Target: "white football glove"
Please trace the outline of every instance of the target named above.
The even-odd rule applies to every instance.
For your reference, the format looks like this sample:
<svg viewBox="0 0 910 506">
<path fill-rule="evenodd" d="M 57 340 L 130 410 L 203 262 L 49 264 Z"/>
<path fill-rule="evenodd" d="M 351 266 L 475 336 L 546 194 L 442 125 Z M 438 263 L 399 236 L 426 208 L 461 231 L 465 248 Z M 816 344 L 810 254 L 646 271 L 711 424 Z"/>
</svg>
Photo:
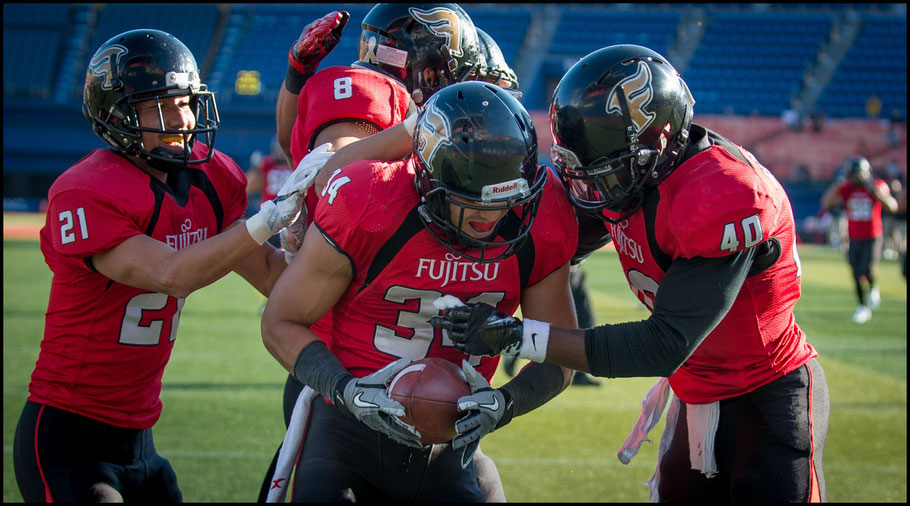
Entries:
<svg viewBox="0 0 910 506">
<path fill-rule="evenodd" d="M 260 206 L 260 211 L 246 221 L 248 232 L 259 244 L 263 244 L 268 238 L 277 233 L 295 221 L 299 214 L 306 191 L 312 185 L 319 170 L 334 153 L 329 150 L 332 146 L 329 142 L 317 147 L 303 158 L 278 192 L 278 196 L 273 200 L 263 202 Z"/>
</svg>

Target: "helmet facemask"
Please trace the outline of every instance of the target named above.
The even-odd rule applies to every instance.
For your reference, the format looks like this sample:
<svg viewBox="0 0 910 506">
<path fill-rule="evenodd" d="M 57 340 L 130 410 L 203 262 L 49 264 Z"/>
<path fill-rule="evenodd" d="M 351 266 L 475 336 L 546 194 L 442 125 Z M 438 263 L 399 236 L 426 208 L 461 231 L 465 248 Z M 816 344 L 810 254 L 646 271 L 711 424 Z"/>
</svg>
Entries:
<svg viewBox="0 0 910 506">
<path fill-rule="evenodd" d="M 589 166 L 582 166 L 574 153 L 554 143 L 551 148 L 551 158 L 556 169 L 563 178 L 573 205 L 585 211 L 596 212 L 605 208 L 614 212 L 621 212 L 625 215 L 621 219 L 614 220 L 603 217 L 606 221 L 618 223 L 637 211 L 641 204 L 645 191 L 645 183 L 650 179 L 655 179 L 659 176 L 655 170 L 659 159 L 658 151 L 642 147 L 637 149 L 633 148 L 628 152 L 610 159 L 600 160 Z"/>
<path fill-rule="evenodd" d="M 443 232 L 445 237 L 432 227 L 426 227 L 433 237 L 455 254 L 479 263 L 492 263 L 513 255 L 524 242 L 536 217 L 545 180 L 545 169 L 535 167 L 539 172 L 533 180 L 533 186 L 529 186 L 527 180 L 523 178 L 500 185 L 490 185 L 484 188 L 489 190 L 479 201 L 476 196 L 450 189 L 431 177 L 415 154 L 414 161 L 418 168 L 417 188 L 425 204 L 419 207 L 418 211 L 426 223 L 431 223 Z M 506 211 L 505 215 L 497 221 L 489 235 L 482 239 L 470 236 L 463 231 L 465 212 L 470 209 L 484 211 Z M 496 198 L 491 197 L 497 187 L 514 187 L 508 198 Z M 494 256 L 487 249 L 504 246 L 505 250 Z M 457 215 L 452 216 L 452 206 L 459 210 Z M 470 250 L 479 250 L 479 254 L 472 254 Z"/>
<path fill-rule="evenodd" d="M 214 137 L 220 122 L 213 94 L 203 84 L 200 91 L 171 89 L 159 94 L 126 95 L 113 106 L 120 111 L 127 111 L 122 129 L 112 125 L 110 129 L 136 140 L 131 145 L 131 154 L 144 159 L 154 168 L 168 173 L 180 171 L 190 165 L 205 163 L 210 160 L 214 151 L 210 149 L 204 158 L 195 160 L 191 159 L 193 145 L 200 136 L 207 146 L 214 147 Z M 163 98 L 189 96 L 195 119 L 195 126 L 190 129 L 170 129 L 166 127 L 161 104 Z M 148 132 L 160 135 L 171 135 L 181 137 L 183 149 L 178 153 L 159 146 L 149 150 L 142 141 L 142 132 Z M 157 111 L 158 123 L 157 127 L 144 127 L 140 125 L 136 104 L 146 101 L 154 101 Z"/>
</svg>

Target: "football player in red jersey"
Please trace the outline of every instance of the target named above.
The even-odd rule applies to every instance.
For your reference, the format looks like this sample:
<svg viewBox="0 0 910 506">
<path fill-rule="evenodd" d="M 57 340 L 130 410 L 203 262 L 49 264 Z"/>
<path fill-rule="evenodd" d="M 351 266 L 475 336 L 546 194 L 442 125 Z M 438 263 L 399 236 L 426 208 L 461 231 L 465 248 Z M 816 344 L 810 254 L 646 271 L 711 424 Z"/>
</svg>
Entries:
<svg viewBox="0 0 910 506">
<path fill-rule="evenodd" d="M 16 429 L 14 459 L 18 485 L 26 502 L 179 501 L 182 497 L 170 464 L 155 451 L 151 429 L 161 415 L 160 383 L 175 341 L 181 310 L 187 295 L 235 270 L 266 296 L 286 265 L 282 253 L 263 243 L 298 216 L 304 182 L 293 174 L 277 199 L 263 203 L 258 213 L 244 222 L 240 219 L 247 205 L 244 173 L 231 159 L 213 148 L 219 121 L 213 95 L 201 82 L 197 62 L 185 45 L 171 35 L 154 29 L 127 31 L 108 40 L 95 53 L 87 69 L 82 112 L 110 149 L 96 149 L 62 174 L 50 188 L 46 224 L 40 234 L 40 246 L 53 277 L 42 345 L 29 387 L 30 394 Z"/>
<path fill-rule="evenodd" d="M 575 231 L 560 226 L 575 215 L 555 174 L 536 165 L 536 134 L 529 115 L 507 91 L 488 83 L 468 82 L 451 85 L 435 93 L 417 116 L 412 157 L 396 162 L 362 161 L 345 167 L 332 174 L 300 251 L 277 283 L 263 314 L 262 331 L 266 346 L 286 369 L 321 395 L 313 404 L 297 471 L 295 497 L 310 501 L 365 500 L 418 501 L 483 501 L 471 456 L 481 437 L 549 400 L 567 386 L 571 371 L 551 364 L 532 364 L 499 390 L 489 386 L 499 358 L 469 356 L 455 349 L 444 332 L 435 331 L 427 321 L 440 311 L 435 305 L 443 293 L 469 301 L 486 301 L 511 314 L 521 305 L 524 314 L 546 315 L 572 325 L 576 324 L 568 282 L 568 262 L 575 250 Z M 411 360 L 430 356 L 448 359 L 461 366 L 472 385 L 472 395 L 459 400 L 465 415 L 455 427 L 459 435 L 449 444 L 422 446 L 415 431 L 396 420 L 404 408 L 386 395 L 386 383 Z M 331 309 L 335 315 L 329 328 L 315 324 Z"/>
<path fill-rule="evenodd" d="M 826 210 L 843 204 L 847 218 L 849 242 L 848 251 L 848 261 L 851 267 L 857 296 L 859 304 L 853 316 L 853 322 L 863 324 L 871 318 L 871 312 L 880 305 L 880 295 L 877 283 L 877 270 L 882 251 L 883 239 L 882 214 L 883 205 L 891 213 L 897 212 L 898 203 L 891 194 L 888 184 L 883 180 L 872 176 L 870 162 L 863 156 L 846 159 L 847 171 L 847 178 L 835 182 L 823 195 L 821 204 Z"/>
<path fill-rule="evenodd" d="M 675 395 L 659 450 L 659 463 L 651 482 L 652 500 L 671 501 L 701 500 L 782 502 L 826 500 L 821 458 L 827 430 L 829 406 L 826 381 L 816 353 L 794 320 L 793 307 L 800 295 L 800 271 L 793 214 L 783 187 L 751 154 L 717 134 L 691 122 L 694 102 L 686 84 L 664 57 L 642 46 L 620 45 L 600 49 L 581 59 L 566 73 L 555 90 L 550 109 L 550 124 L 554 139 L 552 159 L 579 214 L 580 257 L 612 238 L 631 289 L 652 314 L 647 320 L 583 329 L 567 329 L 518 318 L 483 303 L 448 309 L 433 325 L 446 329 L 457 348 L 472 354 L 509 354 L 527 358 L 530 340 L 546 350 L 529 356 L 603 377 L 663 377 L 647 399 L 653 425 L 659 420 L 669 394 L 667 384 Z M 631 435 L 620 457 L 626 463 L 651 427 L 639 427 L 637 442 Z"/>
<path fill-rule="evenodd" d="M 334 151 L 352 142 L 400 123 L 408 116 L 415 116 L 417 105 L 427 99 L 437 90 L 452 83 L 470 79 L 494 80 L 505 88 L 518 89 L 517 78 L 508 66 L 486 64 L 483 51 L 499 51 L 492 38 L 481 41 L 468 14 L 456 4 L 377 4 L 363 19 L 358 60 L 349 67 L 335 66 L 315 71 L 323 58 L 335 48 L 349 17 L 346 11 L 335 11 L 308 25 L 290 48 L 288 73 L 277 104 L 278 137 L 286 153 L 292 154 L 295 165 L 308 153 L 326 144 Z M 307 192 L 306 212 L 280 235 L 288 260 L 299 247 L 310 221 L 328 172 L 313 191 Z M 505 497 L 495 464 L 478 449 L 475 460 L 487 500 L 503 502 Z M 283 408 L 286 426 L 290 422 L 294 406 L 303 386 L 290 374 L 285 385 Z M 272 485 L 278 458 L 276 453 L 260 492 L 260 500 L 265 500 Z M 327 325 L 331 318 L 327 316 L 319 324 Z M 405 152 L 410 151 L 410 137 L 406 142 Z"/>
</svg>

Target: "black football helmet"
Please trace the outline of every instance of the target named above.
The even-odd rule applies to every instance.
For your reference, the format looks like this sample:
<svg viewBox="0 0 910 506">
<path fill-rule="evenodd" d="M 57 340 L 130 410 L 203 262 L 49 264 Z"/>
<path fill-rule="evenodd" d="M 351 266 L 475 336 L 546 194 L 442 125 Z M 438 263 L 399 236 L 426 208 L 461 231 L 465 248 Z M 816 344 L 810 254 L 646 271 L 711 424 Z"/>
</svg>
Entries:
<svg viewBox="0 0 910 506">
<path fill-rule="evenodd" d="M 527 237 L 536 215 L 546 179 L 546 168 L 537 165 L 537 138 L 533 122 L 524 107 L 504 89 L 489 83 L 472 81 L 448 86 L 435 94 L 420 111 L 414 133 L 412 159 L 416 169 L 416 184 L 422 202 L 418 210 L 426 227 L 435 238 L 455 254 L 482 263 L 494 262 L 512 255 Z M 461 232 L 466 209 L 507 210 L 490 235 L 483 239 L 475 238 Z M 450 216 L 450 204 L 456 204 L 460 210 L 457 216 Z M 505 246 L 498 254 L 490 253 L 489 248 Z M 451 197 L 471 202 L 467 204 Z"/>
<path fill-rule="evenodd" d="M 499 46 L 491 36 L 479 28 L 476 28 L 481 51 L 486 63 L 480 67 L 476 80 L 479 80 L 496 84 L 506 89 L 515 91 L 517 94 L 516 98 L 520 98 L 520 92 L 517 92 L 519 85 L 517 76 L 513 70 L 506 61 Z"/>
<path fill-rule="evenodd" d="M 550 109 L 550 125 L 554 141 L 550 156 L 567 189 L 572 203 L 581 210 L 594 211 L 606 221 L 619 222 L 627 218 L 639 208 L 648 188 L 656 186 L 670 174 L 682 156 L 688 141 L 693 111 L 694 100 L 686 84 L 666 58 L 647 48 L 635 45 L 614 45 L 596 51 L 579 60 L 563 77 L 555 90 Z M 622 214 L 621 218 L 614 220 L 603 217 L 602 208 Z"/>
<path fill-rule="evenodd" d="M 155 29 L 139 29 L 125 32 L 110 39 L 96 51 L 87 68 L 83 97 L 83 113 L 92 125 L 94 132 L 112 147 L 122 153 L 147 160 L 152 167 L 165 172 L 176 172 L 192 164 L 200 164 L 209 160 L 213 153 L 215 133 L 220 124 L 214 96 L 200 80 L 199 68 L 190 50 L 173 35 Z M 188 95 L 195 113 L 196 124 L 194 129 L 166 129 L 161 109 L 160 98 Z M 150 151 L 142 144 L 141 135 L 143 131 L 183 136 L 183 153 L 175 153 L 159 147 Z M 154 99 L 158 105 L 159 128 L 140 127 L 135 103 Z M 191 160 L 192 147 L 198 136 L 202 136 L 210 149 L 204 159 Z"/>
<path fill-rule="evenodd" d="M 379 71 L 390 76 L 405 85 L 417 105 L 421 105 L 434 93 L 444 86 L 469 79 L 476 74 L 483 61 L 474 24 L 469 16 L 461 7 L 454 3 L 436 4 L 390 4 L 378 4 L 369 11 L 363 20 L 358 59 L 353 65 Z"/>
<path fill-rule="evenodd" d="M 861 156 L 857 156 L 846 160 L 846 173 L 847 177 L 853 184 L 862 186 L 868 183 L 872 178 L 871 169 L 871 165 L 867 158 Z"/>
</svg>

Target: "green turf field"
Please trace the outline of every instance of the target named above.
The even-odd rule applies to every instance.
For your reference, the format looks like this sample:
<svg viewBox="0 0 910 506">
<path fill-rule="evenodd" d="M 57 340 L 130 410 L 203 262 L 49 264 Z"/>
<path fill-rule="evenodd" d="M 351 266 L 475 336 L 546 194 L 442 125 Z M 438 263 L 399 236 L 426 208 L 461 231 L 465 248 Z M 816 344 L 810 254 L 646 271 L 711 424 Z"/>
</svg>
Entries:
<svg viewBox="0 0 910 506">
<path fill-rule="evenodd" d="M 265 299 L 233 274 L 189 297 L 183 311 L 177 344 L 164 377 L 163 414 L 154 431 L 158 452 L 173 463 L 187 502 L 255 502 L 262 476 L 284 434 L 280 400 L 286 374 L 261 345 L 258 316 Z M 907 338 L 906 283 L 896 262 L 881 263 L 882 304 L 869 323 L 859 327 L 850 321 L 855 304 L 845 257 L 821 247 L 801 247 L 803 296 L 796 308 L 796 318 L 818 350 L 829 383 L 832 412 L 824 462 L 830 502 L 907 502 L 907 425 L 906 392 Z M 509 500 L 543 502 L 645 502 L 649 497 L 645 483 L 652 474 L 657 445 L 646 444 L 629 466 L 622 466 L 615 454 L 637 417 L 640 401 L 653 379 L 610 380 L 600 387 L 571 387 L 547 405 L 484 439 L 483 449 L 497 461 Z M 51 278 L 35 241 L 3 241 L 3 501 L 21 502 L 12 467 L 12 442 L 16 423 L 27 394 L 27 383 L 37 355 Z M 585 266 L 598 320 L 605 323 L 641 319 L 647 316 L 623 280 L 613 253 L 595 253 Z M 651 435 L 656 442 L 663 423 Z M 503 383 L 503 373 L 493 383 Z"/>
</svg>

